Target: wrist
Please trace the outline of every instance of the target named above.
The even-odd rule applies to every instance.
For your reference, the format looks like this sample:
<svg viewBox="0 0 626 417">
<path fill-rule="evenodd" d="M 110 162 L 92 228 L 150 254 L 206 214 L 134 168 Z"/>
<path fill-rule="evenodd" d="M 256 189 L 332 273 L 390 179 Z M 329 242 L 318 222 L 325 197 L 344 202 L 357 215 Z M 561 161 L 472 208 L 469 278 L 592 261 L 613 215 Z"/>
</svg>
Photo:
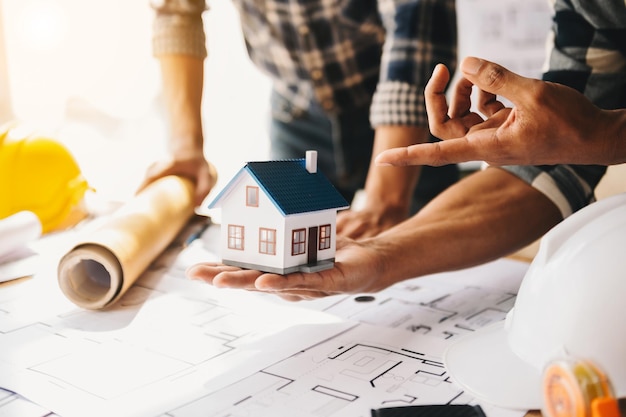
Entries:
<svg viewBox="0 0 626 417">
<path fill-rule="evenodd" d="M 173 158 L 178 160 L 189 159 L 194 159 L 200 157 L 204 157 L 204 150 L 202 137 L 194 136 L 190 136 L 186 137 L 182 136 L 178 136 L 170 141 L 169 152 Z"/>
<path fill-rule="evenodd" d="M 371 203 L 378 202 L 378 204 L 383 204 L 389 207 L 404 208 L 408 209 L 411 202 L 414 189 L 417 183 L 421 168 L 418 166 L 396 167 L 382 166 L 372 166 L 365 185 L 365 190 L 366 200 Z"/>
</svg>

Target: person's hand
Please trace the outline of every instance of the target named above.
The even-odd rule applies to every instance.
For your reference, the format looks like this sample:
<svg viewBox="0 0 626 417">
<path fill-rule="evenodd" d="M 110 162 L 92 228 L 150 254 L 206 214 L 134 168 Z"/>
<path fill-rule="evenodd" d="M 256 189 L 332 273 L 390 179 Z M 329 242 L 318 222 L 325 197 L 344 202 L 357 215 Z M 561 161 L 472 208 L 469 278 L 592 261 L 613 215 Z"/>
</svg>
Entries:
<svg viewBox="0 0 626 417">
<path fill-rule="evenodd" d="M 611 112 L 602 111 L 576 90 L 557 84 L 519 76 L 494 63 L 469 56 L 462 62 L 461 69 L 464 77 L 456 85 L 451 106 L 447 106 L 445 90 L 451 76 L 443 65 L 437 66 L 425 90 L 425 94 L 430 128 L 433 134 L 444 141 L 435 143 L 421 144 L 389 150 L 377 155 L 376 164 L 401 166 L 423 164 L 436 166 L 467 161 L 480 160 L 495 165 L 517 164 L 548 165 L 561 163 L 596 164 L 608 163 L 616 157 L 616 135 L 607 135 L 604 129 L 615 124 L 606 122 Z M 471 94 L 473 86 L 479 87 L 477 105 L 480 112 L 488 118 L 484 119 L 477 113 L 471 111 Z M 507 108 L 497 98 L 497 94 L 513 102 L 514 108 Z"/>
<path fill-rule="evenodd" d="M 173 159 L 158 161 L 149 166 L 143 181 L 138 188 L 138 192 L 142 190 L 151 183 L 160 178 L 170 175 L 175 175 L 189 179 L 195 184 L 194 199 L 195 206 L 201 205 L 204 199 L 215 185 L 217 181 L 217 172 L 214 166 L 201 155 L 196 156 L 179 159 Z"/>
<path fill-rule="evenodd" d="M 187 271 L 187 276 L 192 279 L 201 280 L 220 288 L 231 288 L 265 292 L 275 294 L 288 301 L 295 301 L 319 298 L 338 294 L 349 293 L 376 292 L 392 284 L 383 280 L 385 273 L 384 269 L 385 265 L 380 251 L 373 246 L 364 241 L 359 242 L 344 238 L 338 238 L 334 268 L 314 273 L 294 273 L 286 275 L 271 274 L 253 270 L 247 270 L 215 263 L 203 263 L 192 266 Z"/>
<path fill-rule="evenodd" d="M 338 213 L 336 226 L 337 234 L 354 239 L 360 239 L 374 236 L 383 231 L 388 229 L 404 220 L 408 217 L 408 209 L 404 207 L 401 208 L 385 205 L 383 201 L 372 202 L 370 201 L 362 208 L 358 210 L 346 210 Z"/>
</svg>

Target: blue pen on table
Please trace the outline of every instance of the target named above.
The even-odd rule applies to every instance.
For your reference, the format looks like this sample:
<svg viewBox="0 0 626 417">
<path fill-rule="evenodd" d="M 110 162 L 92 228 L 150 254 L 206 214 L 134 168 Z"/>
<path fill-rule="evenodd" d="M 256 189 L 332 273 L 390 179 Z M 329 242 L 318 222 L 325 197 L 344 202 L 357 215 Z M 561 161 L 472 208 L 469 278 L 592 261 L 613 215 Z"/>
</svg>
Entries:
<svg viewBox="0 0 626 417">
<path fill-rule="evenodd" d="M 206 230 L 210 227 L 212 223 L 210 218 L 207 218 L 206 220 L 198 230 L 190 234 L 188 238 L 185 240 L 184 245 L 185 247 L 189 246 L 192 242 L 200 238 Z"/>
</svg>

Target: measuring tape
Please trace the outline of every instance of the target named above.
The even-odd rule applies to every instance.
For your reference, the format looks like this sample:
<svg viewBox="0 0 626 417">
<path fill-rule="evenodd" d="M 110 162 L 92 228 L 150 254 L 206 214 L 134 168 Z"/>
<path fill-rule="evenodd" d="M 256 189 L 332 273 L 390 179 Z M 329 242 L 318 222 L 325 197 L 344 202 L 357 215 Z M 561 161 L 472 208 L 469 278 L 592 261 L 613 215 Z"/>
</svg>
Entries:
<svg viewBox="0 0 626 417">
<path fill-rule="evenodd" d="M 589 361 L 565 360 L 557 360 L 548 365 L 543 376 L 544 406 L 543 414 L 548 417 L 621 417 L 618 401 L 614 396 L 610 383 L 606 375 Z"/>
</svg>

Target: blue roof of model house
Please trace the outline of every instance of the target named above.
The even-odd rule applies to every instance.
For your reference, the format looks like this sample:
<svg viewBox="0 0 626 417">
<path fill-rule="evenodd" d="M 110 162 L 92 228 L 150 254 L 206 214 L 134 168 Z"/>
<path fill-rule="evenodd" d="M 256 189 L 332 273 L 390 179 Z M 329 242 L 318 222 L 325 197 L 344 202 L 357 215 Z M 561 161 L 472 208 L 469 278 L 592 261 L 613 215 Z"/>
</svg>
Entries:
<svg viewBox="0 0 626 417">
<path fill-rule="evenodd" d="M 218 206 L 223 197 L 227 194 L 245 170 L 253 177 L 283 215 L 287 215 L 331 209 L 341 209 L 349 207 L 348 203 L 321 172 L 311 173 L 307 171 L 305 159 L 291 159 L 285 160 L 254 162 L 248 162 L 233 178 L 207 207 L 214 208 Z"/>
</svg>

